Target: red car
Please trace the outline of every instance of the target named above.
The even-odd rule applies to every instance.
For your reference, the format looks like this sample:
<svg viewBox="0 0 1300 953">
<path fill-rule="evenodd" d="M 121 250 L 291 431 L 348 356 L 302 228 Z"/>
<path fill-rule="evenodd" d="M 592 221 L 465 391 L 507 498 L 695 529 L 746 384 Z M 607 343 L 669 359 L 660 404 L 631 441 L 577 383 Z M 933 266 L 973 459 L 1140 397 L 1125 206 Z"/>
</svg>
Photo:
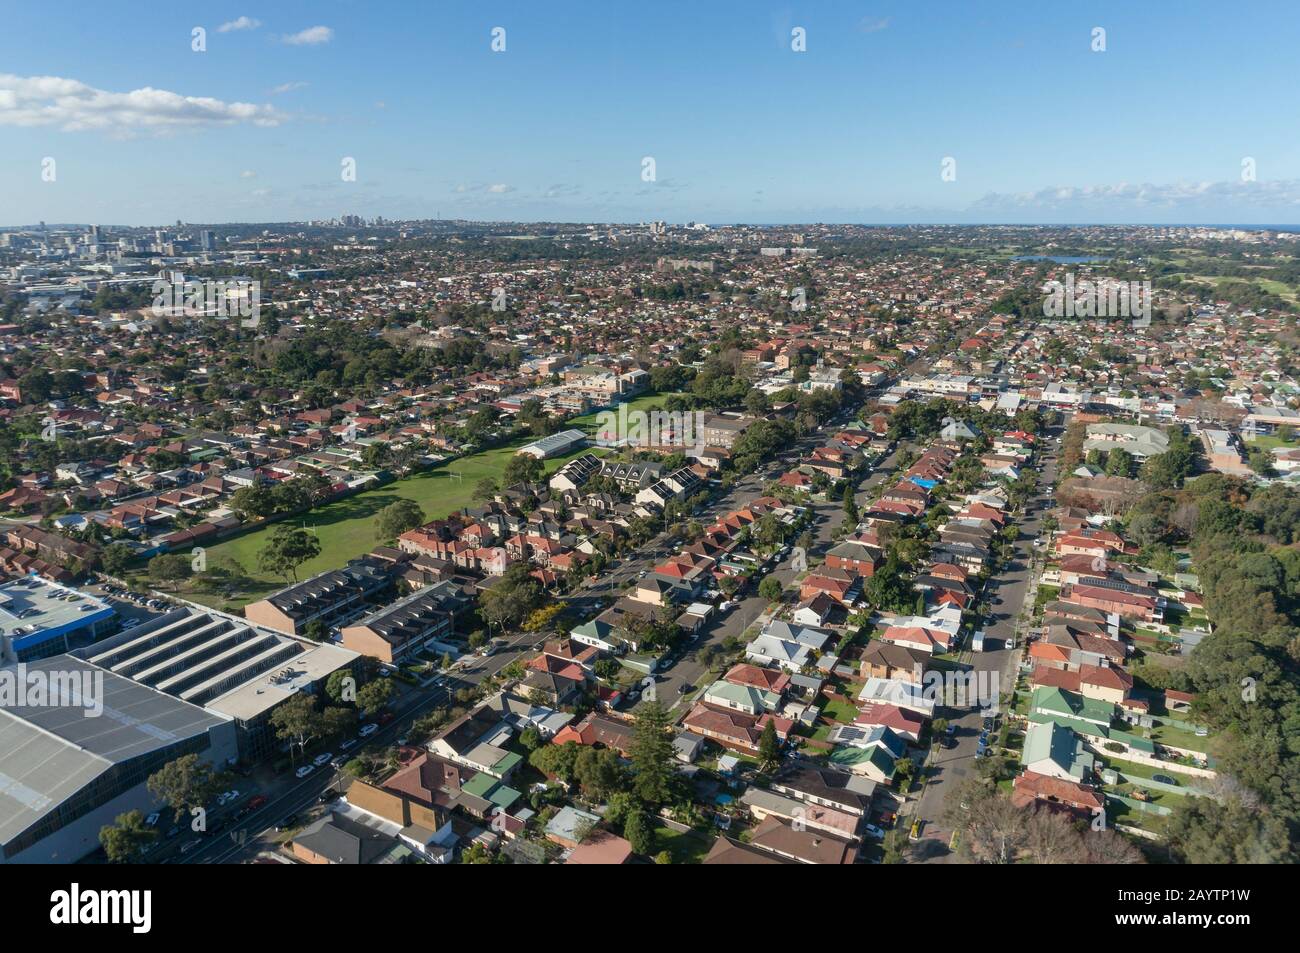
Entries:
<svg viewBox="0 0 1300 953">
<path fill-rule="evenodd" d="M 392 712 L 384 712 L 379 716 L 378 721 L 381 724 L 386 724 L 392 721 L 395 716 Z"/>
<path fill-rule="evenodd" d="M 256 795 L 247 802 L 247 807 L 255 810 L 265 805 L 269 801 L 266 795 Z"/>
</svg>

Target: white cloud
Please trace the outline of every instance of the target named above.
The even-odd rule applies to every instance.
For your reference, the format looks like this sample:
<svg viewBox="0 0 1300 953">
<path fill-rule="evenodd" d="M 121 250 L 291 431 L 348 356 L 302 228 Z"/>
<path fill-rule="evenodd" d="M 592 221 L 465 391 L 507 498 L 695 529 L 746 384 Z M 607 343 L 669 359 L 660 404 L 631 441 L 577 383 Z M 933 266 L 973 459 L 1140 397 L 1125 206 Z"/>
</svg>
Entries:
<svg viewBox="0 0 1300 953">
<path fill-rule="evenodd" d="M 224 101 L 209 97 L 194 97 L 148 87 L 121 93 L 98 89 L 76 80 L 49 76 L 24 77 L 0 73 L 0 125 L 27 126 L 57 126 L 66 131 L 102 129 L 130 132 L 140 128 L 162 131 L 175 128 L 234 124 L 246 122 L 261 126 L 276 126 L 285 120 L 284 115 L 268 105 Z"/>
<path fill-rule="evenodd" d="M 1229 180 L 1167 183 L 1125 183 L 1084 186 L 1055 186 L 1019 193 L 988 193 L 971 205 L 972 210 L 988 212 L 1011 212 L 1025 210 L 1105 213 L 1195 209 L 1277 207 L 1287 205 L 1300 205 L 1300 180 L 1275 180 L 1248 182 Z"/>
<path fill-rule="evenodd" d="M 271 95 L 279 95 L 300 89 L 305 88 L 309 85 L 307 82 L 299 81 L 293 81 L 276 86 L 269 91 Z"/>
<path fill-rule="evenodd" d="M 241 178 L 248 179 L 256 178 L 257 173 L 252 170 L 245 170 L 241 172 Z"/>
<path fill-rule="evenodd" d="M 887 17 L 879 18 L 865 17 L 858 23 L 858 28 L 860 32 L 869 33 L 873 33 L 882 31 L 888 28 L 891 20 Z"/>
<path fill-rule="evenodd" d="M 474 193 L 504 194 L 516 191 L 515 187 L 507 184 L 502 183 L 486 185 L 482 184 L 471 184 L 459 183 L 452 189 L 457 194 Z"/>
<path fill-rule="evenodd" d="M 255 19 L 247 16 L 241 16 L 236 19 L 222 24 L 218 28 L 218 32 L 223 33 L 235 31 L 254 30 L 261 26 L 261 21 Z"/>
<path fill-rule="evenodd" d="M 324 26 L 314 26 L 284 37 L 283 42 L 290 45 L 317 45 L 327 43 L 332 39 L 334 34 L 331 28 Z"/>
</svg>

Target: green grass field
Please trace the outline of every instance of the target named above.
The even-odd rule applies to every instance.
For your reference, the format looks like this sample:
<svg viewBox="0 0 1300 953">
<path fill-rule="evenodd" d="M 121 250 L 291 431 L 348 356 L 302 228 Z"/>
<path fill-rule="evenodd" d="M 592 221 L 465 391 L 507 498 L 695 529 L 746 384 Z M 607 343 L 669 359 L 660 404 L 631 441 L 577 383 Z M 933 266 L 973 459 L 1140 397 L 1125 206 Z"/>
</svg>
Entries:
<svg viewBox="0 0 1300 953">
<path fill-rule="evenodd" d="M 528 440 L 522 439 L 505 446 L 473 454 L 368 491 L 326 504 L 296 518 L 295 522 L 313 531 L 321 541 L 321 555 L 299 567 L 298 576 L 301 580 L 321 571 L 341 567 L 349 560 L 361 556 L 383 542 L 376 537 L 376 518 L 380 510 L 401 498 L 418 502 L 427 520 L 442 518 L 474 504 L 472 497 L 476 485 L 487 476 L 500 482 L 507 463 Z M 216 607 L 242 606 L 286 585 L 284 578 L 264 575 L 257 568 L 257 556 L 273 529 L 274 523 L 214 545 L 206 550 L 209 561 L 229 556 L 238 562 L 253 580 L 253 587 L 229 598 L 219 592 L 184 592 L 189 599 Z M 552 473 L 565 462 L 589 450 L 584 449 L 545 461 L 546 473 Z"/>
<path fill-rule="evenodd" d="M 1300 446 L 1300 439 L 1283 440 L 1275 434 L 1266 436 L 1257 436 L 1246 441 L 1246 447 L 1255 447 L 1269 451 L 1279 448 L 1295 449 Z"/>
<path fill-rule="evenodd" d="M 649 412 L 657 409 L 661 409 L 668 398 L 674 396 L 687 396 L 681 392 L 669 392 L 646 394 L 635 398 L 625 404 L 628 413 L 637 412 Z M 567 426 L 583 430 L 589 434 L 594 435 L 601 412 L 598 411 L 572 418 L 567 422 Z M 617 414 L 619 409 L 615 408 L 613 413 Z"/>
</svg>

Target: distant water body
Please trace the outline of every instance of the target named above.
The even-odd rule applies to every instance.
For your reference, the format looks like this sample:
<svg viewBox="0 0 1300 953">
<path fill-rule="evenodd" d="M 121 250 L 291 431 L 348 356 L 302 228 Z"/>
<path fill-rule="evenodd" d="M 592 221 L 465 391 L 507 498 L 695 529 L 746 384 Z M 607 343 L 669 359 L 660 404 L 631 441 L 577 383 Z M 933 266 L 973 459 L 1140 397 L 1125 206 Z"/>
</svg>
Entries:
<svg viewBox="0 0 1300 953">
<path fill-rule="evenodd" d="M 1077 264 L 1099 262 L 1107 259 L 1094 256 L 1057 256 L 1035 255 L 1015 256 L 1012 261 L 1050 261 L 1060 264 Z"/>
</svg>

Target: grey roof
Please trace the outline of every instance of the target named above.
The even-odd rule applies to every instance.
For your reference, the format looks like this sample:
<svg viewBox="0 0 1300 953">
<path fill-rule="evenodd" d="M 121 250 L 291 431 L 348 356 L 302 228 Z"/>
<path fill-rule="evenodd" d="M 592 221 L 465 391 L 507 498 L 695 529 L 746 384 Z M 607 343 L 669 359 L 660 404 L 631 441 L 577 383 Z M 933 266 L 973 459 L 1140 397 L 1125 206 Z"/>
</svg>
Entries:
<svg viewBox="0 0 1300 953">
<path fill-rule="evenodd" d="M 93 717 L 77 691 L 66 687 L 58 692 L 62 704 L 0 707 L 0 843 L 7 843 L 114 765 L 159 751 L 205 732 L 226 720 L 202 709 L 103 670 L 73 656 L 61 655 L 26 665 L 29 684 L 33 672 L 44 676 L 53 687 L 61 679 L 102 678 L 102 713 Z"/>
<path fill-rule="evenodd" d="M 296 843 L 335 863 L 346 864 L 364 864 L 373 863 L 397 846 L 397 840 L 381 832 L 340 814 L 330 814 L 310 825 L 294 838 Z"/>
</svg>

